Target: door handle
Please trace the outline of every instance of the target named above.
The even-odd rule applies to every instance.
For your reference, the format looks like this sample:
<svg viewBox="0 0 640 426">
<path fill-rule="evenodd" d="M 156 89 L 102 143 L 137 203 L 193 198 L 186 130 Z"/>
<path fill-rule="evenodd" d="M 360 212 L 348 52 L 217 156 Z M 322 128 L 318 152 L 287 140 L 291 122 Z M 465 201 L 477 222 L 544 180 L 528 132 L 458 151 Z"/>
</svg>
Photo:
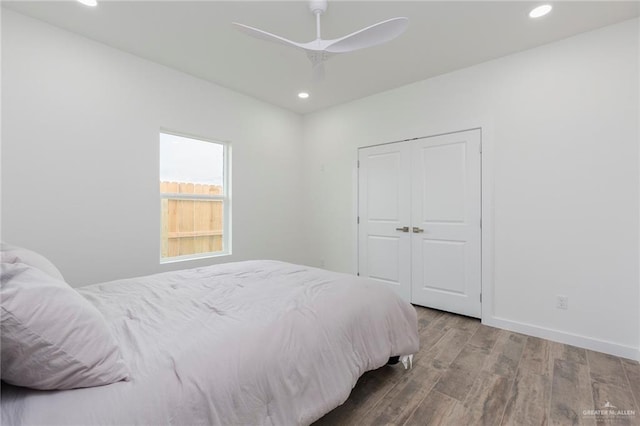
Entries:
<svg viewBox="0 0 640 426">
<path fill-rule="evenodd" d="M 412 229 L 413 233 L 420 233 L 424 232 L 424 229 L 422 229 L 418 227 L 413 227 Z"/>
<path fill-rule="evenodd" d="M 396 229 L 397 231 L 408 232 L 409 232 L 409 227 L 407 226 L 403 226 L 405 227 L 397 228 Z"/>
</svg>

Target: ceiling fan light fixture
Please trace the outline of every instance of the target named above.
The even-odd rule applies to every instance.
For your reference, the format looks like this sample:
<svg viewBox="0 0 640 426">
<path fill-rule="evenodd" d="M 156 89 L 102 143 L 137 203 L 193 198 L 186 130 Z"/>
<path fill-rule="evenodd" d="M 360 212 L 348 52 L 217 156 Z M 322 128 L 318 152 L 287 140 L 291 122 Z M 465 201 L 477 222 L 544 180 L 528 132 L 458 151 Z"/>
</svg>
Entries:
<svg viewBox="0 0 640 426">
<path fill-rule="evenodd" d="M 531 10 L 529 14 L 529 17 L 534 18 L 538 18 L 546 15 L 552 10 L 552 6 L 548 4 L 538 6 Z"/>
<path fill-rule="evenodd" d="M 308 92 L 299 92 L 297 96 L 301 99 L 308 99 L 310 95 L 309 94 Z"/>
</svg>

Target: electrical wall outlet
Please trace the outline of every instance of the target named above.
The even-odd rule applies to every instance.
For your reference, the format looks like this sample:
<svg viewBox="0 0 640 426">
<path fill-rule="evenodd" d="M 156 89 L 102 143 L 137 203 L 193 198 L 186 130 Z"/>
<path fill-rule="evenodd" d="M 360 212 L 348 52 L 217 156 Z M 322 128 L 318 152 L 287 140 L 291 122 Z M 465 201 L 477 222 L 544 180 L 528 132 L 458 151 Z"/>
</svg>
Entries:
<svg viewBox="0 0 640 426">
<path fill-rule="evenodd" d="M 557 296 L 556 308 L 558 309 L 567 310 L 568 308 L 568 296 L 560 295 Z"/>
</svg>

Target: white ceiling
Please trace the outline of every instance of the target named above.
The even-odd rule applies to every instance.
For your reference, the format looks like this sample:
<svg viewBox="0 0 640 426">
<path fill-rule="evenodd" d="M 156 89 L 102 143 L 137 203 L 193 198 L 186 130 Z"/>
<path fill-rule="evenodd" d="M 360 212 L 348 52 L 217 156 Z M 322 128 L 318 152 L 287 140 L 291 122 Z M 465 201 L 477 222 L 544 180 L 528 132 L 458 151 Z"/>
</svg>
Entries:
<svg viewBox="0 0 640 426">
<path fill-rule="evenodd" d="M 541 1 L 331 1 L 322 21 L 323 38 L 337 38 L 376 22 L 396 16 L 405 16 L 410 19 L 409 28 L 403 35 L 388 44 L 334 57 L 326 63 L 326 79 L 318 83 L 312 83 L 310 63 L 301 51 L 251 38 L 235 30 L 230 23 L 235 21 L 260 28 L 297 41 L 309 41 L 315 38 L 315 21 L 305 1 L 264 1 L 101 1 L 97 7 L 91 8 L 73 1 L 3 2 L 3 6 L 61 27 L 114 47 L 296 112 L 304 114 L 547 43 L 638 16 L 640 3 L 636 1 L 553 1 L 554 8 L 551 14 L 537 20 L 530 19 L 527 12 Z M 299 100 L 296 95 L 301 89 L 312 93 L 308 100 Z"/>
</svg>

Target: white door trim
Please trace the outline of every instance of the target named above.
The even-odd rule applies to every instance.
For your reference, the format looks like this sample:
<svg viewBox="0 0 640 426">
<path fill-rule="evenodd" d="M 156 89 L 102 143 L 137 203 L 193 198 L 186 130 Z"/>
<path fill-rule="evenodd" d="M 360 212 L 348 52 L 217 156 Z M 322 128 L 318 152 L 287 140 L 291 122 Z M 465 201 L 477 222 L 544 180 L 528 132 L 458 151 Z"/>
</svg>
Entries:
<svg viewBox="0 0 640 426">
<path fill-rule="evenodd" d="M 357 166 L 358 152 L 360 148 L 448 134 L 467 130 L 480 129 L 482 150 L 481 163 L 481 210 L 482 214 L 481 245 L 481 259 L 482 271 L 481 275 L 482 301 L 482 307 L 481 320 L 483 324 L 491 323 L 494 316 L 493 302 L 494 298 L 494 236 L 493 194 L 494 190 L 493 169 L 493 142 L 494 138 L 493 121 L 488 117 L 481 117 L 472 119 L 426 125 L 419 131 L 420 137 L 408 136 L 403 139 L 377 144 L 368 145 L 364 144 L 354 150 L 353 159 L 354 172 L 353 177 L 354 223 L 358 215 L 358 171 Z M 355 254 L 353 258 L 353 270 L 358 273 L 358 225 L 354 229 L 353 241 L 355 242 Z"/>
</svg>

